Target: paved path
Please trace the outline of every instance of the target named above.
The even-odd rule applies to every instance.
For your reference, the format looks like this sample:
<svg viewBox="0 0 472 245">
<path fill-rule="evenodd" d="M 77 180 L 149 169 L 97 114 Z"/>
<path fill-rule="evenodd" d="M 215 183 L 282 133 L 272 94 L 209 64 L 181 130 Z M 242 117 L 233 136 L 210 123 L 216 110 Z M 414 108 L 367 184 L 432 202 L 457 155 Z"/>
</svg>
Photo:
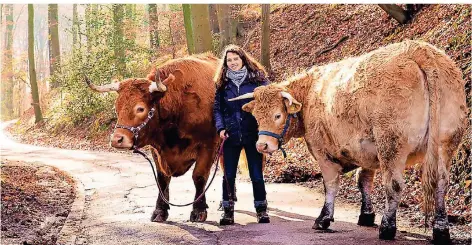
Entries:
<svg viewBox="0 0 472 245">
<path fill-rule="evenodd" d="M 221 214 L 217 210 L 221 194 L 221 175 L 217 176 L 207 193 L 208 208 L 208 220 L 204 223 L 192 223 L 188 221 L 191 208 L 171 208 L 167 223 L 154 223 L 149 221 L 158 194 L 149 165 L 142 157 L 135 155 L 46 148 L 16 143 L 1 134 L 0 137 L 2 158 L 33 163 L 37 162 L 55 166 L 70 173 L 78 182 L 79 194 L 59 238 L 60 243 L 71 244 L 393 244 L 378 240 L 378 229 L 361 227 L 356 225 L 359 207 L 336 204 L 335 221 L 331 226 L 331 231 L 319 232 L 311 228 L 323 204 L 323 195 L 312 190 L 291 184 L 268 184 L 267 188 L 271 220 L 271 224 L 257 224 L 252 201 L 252 188 L 249 182 L 238 181 L 238 201 L 236 205 L 235 226 L 222 227 L 217 224 Z M 195 194 L 190 170 L 185 176 L 171 179 L 170 194 L 172 202 L 181 203 L 190 201 Z M 395 244 L 429 244 L 423 236 L 404 232 L 397 232 L 397 240 Z M 380 217 L 378 213 L 377 224 Z"/>
</svg>

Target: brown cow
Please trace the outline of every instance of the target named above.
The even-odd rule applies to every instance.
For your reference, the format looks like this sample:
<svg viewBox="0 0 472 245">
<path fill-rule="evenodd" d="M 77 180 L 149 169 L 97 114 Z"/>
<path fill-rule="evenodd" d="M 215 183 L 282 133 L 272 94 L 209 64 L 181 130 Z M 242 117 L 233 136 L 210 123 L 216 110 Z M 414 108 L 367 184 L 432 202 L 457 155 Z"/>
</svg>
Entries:
<svg viewBox="0 0 472 245">
<path fill-rule="evenodd" d="M 327 229 L 333 219 L 334 201 L 339 184 L 339 174 L 360 166 L 358 186 L 362 194 L 362 205 L 358 225 L 373 226 L 375 216 L 370 197 L 375 170 L 380 168 L 387 197 L 385 210 L 379 231 L 380 239 L 394 239 L 396 231 L 396 211 L 404 185 L 403 174 L 405 167 L 418 162 L 423 162 L 422 179 L 426 214 L 435 211 L 433 241 L 442 244 L 450 242 L 450 237 L 444 199 L 447 189 L 451 159 L 466 128 L 467 109 L 462 74 L 453 61 L 443 52 L 426 43 L 417 41 L 407 41 L 384 47 L 359 57 L 351 58 L 339 62 L 313 68 L 280 84 L 258 88 L 251 94 L 243 95 L 238 99 L 252 97 L 256 99 L 242 106 L 244 110 L 252 112 L 259 124 L 260 135 L 256 145 L 260 152 L 271 153 L 279 148 L 278 136 L 288 121 L 288 131 L 282 138 L 286 141 L 292 137 L 305 137 L 309 150 L 321 168 L 325 189 L 325 204 L 313 227 L 317 229 Z"/>
<path fill-rule="evenodd" d="M 118 97 L 115 103 L 117 118 L 117 125 L 111 138 L 111 145 L 116 148 L 128 150 L 135 146 L 139 148 L 150 145 L 157 170 L 158 180 L 167 200 L 169 199 L 169 185 L 171 178 L 183 175 L 196 163 L 193 173 L 193 178 L 196 190 L 195 199 L 203 192 L 208 179 L 218 140 L 212 114 L 215 90 L 213 79 L 216 69 L 218 59 L 211 55 L 199 55 L 172 60 L 157 68 L 158 75 L 156 80 L 156 71 L 151 72 L 146 78 L 131 78 L 119 82 L 101 86 L 96 86 L 87 81 L 91 88 L 99 92 L 118 91 Z M 193 210 L 190 216 L 190 221 L 205 222 L 207 215 L 207 206 L 205 196 L 200 201 L 193 204 Z M 151 220 L 155 222 L 164 222 L 168 217 L 168 206 L 159 195 L 156 204 L 156 208 L 152 215 Z M 139 132 L 137 141 L 131 131 L 120 126 L 136 127 L 142 124 L 148 118 L 150 110 L 154 110 L 154 115 L 149 121 Z"/>
</svg>

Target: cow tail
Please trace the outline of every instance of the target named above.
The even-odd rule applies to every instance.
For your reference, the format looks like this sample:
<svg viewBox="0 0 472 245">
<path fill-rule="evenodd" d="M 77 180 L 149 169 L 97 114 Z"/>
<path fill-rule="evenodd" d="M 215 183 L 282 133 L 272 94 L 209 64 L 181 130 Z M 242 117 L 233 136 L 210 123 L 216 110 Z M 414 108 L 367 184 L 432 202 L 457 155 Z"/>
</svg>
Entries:
<svg viewBox="0 0 472 245">
<path fill-rule="evenodd" d="M 423 47 L 418 50 L 413 58 L 423 72 L 429 99 L 429 117 L 428 128 L 427 145 L 425 161 L 423 164 L 422 175 L 422 184 L 424 196 L 424 205 L 425 223 L 427 223 L 429 218 L 434 214 L 434 206 L 436 195 L 436 189 L 439 177 L 438 144 L 439 139 L 440 105 L 439 86 L 443 77 L 434 61 L 437 54 L 433 53 L 433 50 Z"/>
</svg>

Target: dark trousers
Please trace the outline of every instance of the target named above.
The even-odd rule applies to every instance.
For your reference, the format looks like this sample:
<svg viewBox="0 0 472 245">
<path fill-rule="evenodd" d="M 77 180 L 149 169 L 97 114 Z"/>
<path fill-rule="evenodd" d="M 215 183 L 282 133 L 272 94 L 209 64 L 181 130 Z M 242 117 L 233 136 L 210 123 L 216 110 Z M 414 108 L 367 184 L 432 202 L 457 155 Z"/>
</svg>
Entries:
<svg viewBox="0 0 472 245">
<path fill-rule="evenodd" d="M 225 177 L 223 177 L 223 200 L 225 204 L 229 199 L 229 195 L 228 191 L 230 191 L 233 199 L 234 199 L 235 181 L 238 163 L 241 151 L 244 147 L 246 154 L 250 176 L 253 188 L 254 202 L 256 207 L 263 204 L 266 204 L 266 193 L 263 175 L 262 164 L 262 159 L 263 157 L 261 153 L 257 152 L 255 142 L 249 143 L 244 143 L 239 145 L 229 141 L 226 141 L 223 147 Z M 226 183 L 226 178 L 228 181 L 228 187 Z"/>
</svg>

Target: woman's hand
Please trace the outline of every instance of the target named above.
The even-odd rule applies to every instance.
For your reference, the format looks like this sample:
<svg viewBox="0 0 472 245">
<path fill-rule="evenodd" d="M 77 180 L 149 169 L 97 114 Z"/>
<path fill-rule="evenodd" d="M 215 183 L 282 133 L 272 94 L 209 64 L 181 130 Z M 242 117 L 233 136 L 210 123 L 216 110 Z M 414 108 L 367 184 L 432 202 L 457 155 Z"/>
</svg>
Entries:
<svg viewBox="0 0 472 245">
<path fill-rule="evenodd" d="M 220 138 L 223 139 L 227 138 L 228 136 L 226 134 L 226 130 L 221 130 L 220 133 Z"/>
</svg>

